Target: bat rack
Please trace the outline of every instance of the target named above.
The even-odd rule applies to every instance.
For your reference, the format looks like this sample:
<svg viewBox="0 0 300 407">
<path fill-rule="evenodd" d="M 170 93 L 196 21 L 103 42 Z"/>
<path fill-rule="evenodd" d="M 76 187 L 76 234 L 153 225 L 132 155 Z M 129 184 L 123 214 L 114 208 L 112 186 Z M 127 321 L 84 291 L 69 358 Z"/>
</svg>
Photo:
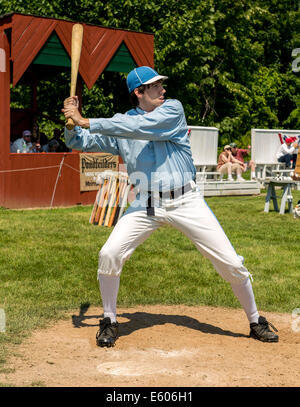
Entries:
<svg viewBox="0 0 300 407">
<path fill-rule="evenodd" d="M 122 215 L 127 206 L 128 195 L 132 185 L 129 182 L 127 173 L 114 171 L 104 171 L 98 178 L 99 187 L 93 207 L 89 222 L 94 225 L 100 226 L 113 227 L 115 225 Z"/>
</svg>

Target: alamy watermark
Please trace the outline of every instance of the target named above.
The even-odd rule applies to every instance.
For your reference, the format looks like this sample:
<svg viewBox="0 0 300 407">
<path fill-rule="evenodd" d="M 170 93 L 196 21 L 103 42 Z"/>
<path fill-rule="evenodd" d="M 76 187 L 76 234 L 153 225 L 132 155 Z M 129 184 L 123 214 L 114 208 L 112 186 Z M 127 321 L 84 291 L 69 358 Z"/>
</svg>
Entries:
<svg viewBox="0 0 300 407">
<path fill-rule="evenodd" d="M 292 65 L 292 71 L 296 73 L 300 71 L 300 48 L 296 48 L 292 50 L 292 57 L 296 57 L 297 58 L 293 60 Z"/>
<path fill-rule="evenodd" d="M 299 333 L 300 331 L 300 308 L 295 308 L 292 312 L 292 321 L 291 325 L 293 332 Z"/>
<path fill-rule="evenodd" d="M 6 317 L 4 309 L 0 308 L 0 333 L 5 333 L 6 329 Z"/>
</svg>

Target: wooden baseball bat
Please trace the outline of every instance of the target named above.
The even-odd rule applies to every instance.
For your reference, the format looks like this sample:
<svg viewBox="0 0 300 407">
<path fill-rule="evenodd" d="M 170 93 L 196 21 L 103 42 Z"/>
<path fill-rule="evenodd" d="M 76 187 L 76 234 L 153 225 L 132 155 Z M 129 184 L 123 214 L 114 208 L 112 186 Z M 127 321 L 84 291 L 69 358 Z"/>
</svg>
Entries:
<svg viewBox="0 0 300 407">
<path fill-rule="evenodd" d="M 103 185 L 102 185 L 101 189 L 101 193 L 98 206 L 95 217 L 94 224 L 96 224 L 96 226 L 99 222 L 99 220 L 101 213 L 103 204 L 106 191 L 108 182 L 108 179 L 104 179 Z"/>
<path fill-rule="evenodd" d="M 127 201 L 128 195 L 132 186 L 131 184 L 127 184 L 125 189 L 124 194 L 121 205 L 118 217 L 118 221 L 120 219 L 123 214 L 127 204 Z"/>
<path fill-rule="evenodd" d="M 104 220 L 107 209 L 108 200 L 110 195 L 112 183 L 112 177 L 110 176 L 109 178 L 107 190 L 106 189 L 103 205 L 101 211 L 101 213 L 99 221 L 98 226 L 102 226 L 103 220 Z"/>
<path fill-rule="evenodd" d="M 297 156 L 296 164 L 295 168 L 294 175 L 292 178 L 296 181 L 300 181 L 300 148 L 299 148 Z"/>
<path fill-rule="evenodd" d="M 70 95 L 71 97 L 75 96 L 77 80 L 79 67 L 80 58 L 82 46 L 83 32 L 83 26 L 80 24 L 74 24 L 72 30 L 71 56 L 71 76 Z M 72 130 L 75 125 L 72 119 L 70 117 L 67 121 L 66 126 L 68 130 Z"/>
<path fill-rule="evenodd" d="M 120 191 L 120 180 L 118 176 L 117 180 L 116 193 L 116 197 L 112 211 L 108 224 L 108 227 L 112 227 L 115 216 L 119 201 Z"/>
<path fill-rule="evenodd" d="M 96 211 L 99 204 L 100 195 L 101 191 L 101 188 L 99 188 L 97 193 L 95 201 L 93 207 L 91 215 L 89 221 L 89 223 L 93 224 L 95 219 Z"/>
<path fill-rule="evenodd" d="M 119 218 L 119 214 L 121 209 L 121 205 L 126 188 L 127 184 L 127 177 L 125 178 L 124 176 L 120 176 L 120 183 L 119 192 L 118 201 L 116 205 L 116 210 L 115 212 L 113 221 L 112 226 L 115 226 Z"/>
<path fill-rule="evenodd" d="M 108 204 L 108 209 L 105 218 L 104 222 L 104 226 L 108 226 L 109 221 L 112 208 L 114 200 L 115 200 L 116 181 L 116 176 L 113 176 L 112 186 L 111 191 L 110 198 Z"/>
<path fill-rule="evenodd" d="M 95 217 L 95 219 L 94 224 L 97 225 L 99 224 L 99 221 L 103 207 L 103 203 L 104 203 L 105 196 L 108 186 L 108 181 L 110 181 L 106 178 L 105 178 L 102 185 L 100 198 L 97 210 Z"/>
<path fill-rule="evenodd" d="M 120 179 L 120 183 L 119 192 L 118 201 L 116 204 L 116 210 L 115 212 L 113 221 L 112 226 L 115 226 L 119 219 L 120 208 L 120 203 L 122 199 L 124 191 L 125 180 L 124 179 Z M 126 182 L 127 184 L 127 181 Z"/>
</svg>

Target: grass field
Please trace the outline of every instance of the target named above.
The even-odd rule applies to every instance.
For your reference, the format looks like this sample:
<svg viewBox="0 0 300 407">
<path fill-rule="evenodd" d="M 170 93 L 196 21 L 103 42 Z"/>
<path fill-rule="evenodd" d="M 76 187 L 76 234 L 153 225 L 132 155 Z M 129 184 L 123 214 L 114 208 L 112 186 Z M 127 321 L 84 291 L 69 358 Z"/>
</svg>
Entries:
<svg viewBox="0 0 300 407">
<path fill-rule="evenodd" d="M 0 363 L 6 360 L 5 344 L 18 343 L 34 328 L 46 325 L 48 320 L 62 318 L 67 311 L 87 304 L 101 306 L 96 274 L 99 250 L 112 230 L 88 224 L 91 206 L 69 208 L 28 210 L 12 210 L 0 209 L 0 309 L 4 310 L 6 318 L 6 330 L 0 334 Z M 206 199 L 238 253 L 245 257 L 245 264 L 254 277 L 253 285 L 258 309 L 267 311 L 290 312 L 300 306 L 300 294 L 299 281 L 300 259 L 298 254 L 300 221 L 289 214 L 281 215 L 273 211 L 264 214 L 265 193 L 255 197 L 214 197 Z M 239 307 L 229 285 L 219 277 L 209 262 L 199 254 L 191 242 L 178 231 L 166 226 L 158 230 L 136 250 L 123 269 L 118 304 L 124 306 L 132 306 L 136 304 L 176 304 Z M 294 204 L 300 199 L 300 191 L 293 191 Z"/>
</svg>

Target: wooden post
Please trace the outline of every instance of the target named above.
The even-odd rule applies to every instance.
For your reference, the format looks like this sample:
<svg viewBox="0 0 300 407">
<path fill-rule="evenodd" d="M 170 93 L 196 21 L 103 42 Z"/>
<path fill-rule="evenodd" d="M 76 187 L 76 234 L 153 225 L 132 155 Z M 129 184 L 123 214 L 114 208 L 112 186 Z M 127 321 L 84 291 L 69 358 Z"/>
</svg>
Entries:
<svg viewBox="0 0 300 407">
<path fill-rule="evenodd" d="M 0 131 L 0 170 L 8 169 L 9 165 L 10 141 L 10 59 L 10 44 L 4 31 L 0 31 L 0 36 L 0 124 L 1 122 Z M 5 180 L 8 175 L 4 173 L 0 173 L 0 206 L 5 206 Z"/>
</svg>

